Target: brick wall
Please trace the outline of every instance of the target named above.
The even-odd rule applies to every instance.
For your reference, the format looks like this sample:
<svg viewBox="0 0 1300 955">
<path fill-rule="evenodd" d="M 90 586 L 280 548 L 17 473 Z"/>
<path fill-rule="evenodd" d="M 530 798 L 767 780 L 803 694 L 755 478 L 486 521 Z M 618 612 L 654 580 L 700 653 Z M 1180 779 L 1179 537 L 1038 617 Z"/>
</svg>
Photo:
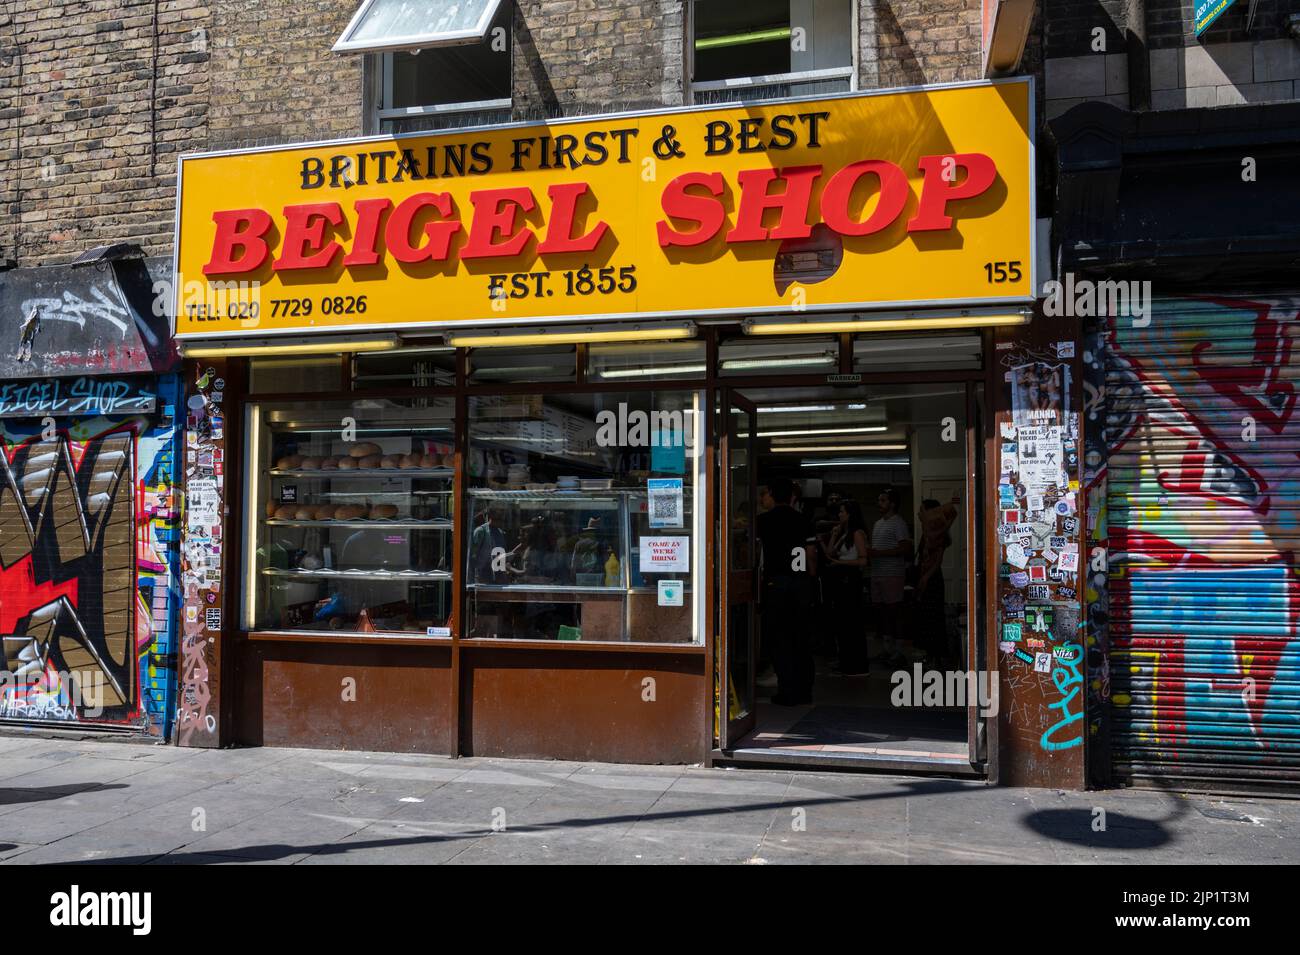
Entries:
<svg viewBox="0 0 1300 955">
<path fill-rule="evenodd" d="M 177 153 L 204 139 L 208 102 L 206 24 L 210 9 L 203 0 L 97 0 L 62 4 L 39 0 L 15 0 L 0 16 L 0 150 L 4 205 L 0 223 L 0 258 L 16 259 L 21 267 L 65 261 L 87 248 L 118 241 L 137 241 L 150 254 L 167 254 L 173 222 L 174 173 Z"/>
<path fill-rule="evenodd" d="M 514 111 L 518 119 L 648 108 L 683 103 L 683 38 L 685 23 L 683 0 L 638 0 L 619 2 L 604 0 L 516 0 L 513 55 Z"/>
<path fill-rule="evenodd" d="M 873 86 L 893 87 L 981 79 L 981 0 L 872 0 L 869 12 L 878 46 Z"/>
<path fill-rule="evenodd" d="M 333 45 L 357 9 L 358 0 L 213 0 L 211 86 L 207 148 L 215 149 L 309 141 L 359 135 L 362 131 L 362 56 L 330 52 Z"/>
</svg>

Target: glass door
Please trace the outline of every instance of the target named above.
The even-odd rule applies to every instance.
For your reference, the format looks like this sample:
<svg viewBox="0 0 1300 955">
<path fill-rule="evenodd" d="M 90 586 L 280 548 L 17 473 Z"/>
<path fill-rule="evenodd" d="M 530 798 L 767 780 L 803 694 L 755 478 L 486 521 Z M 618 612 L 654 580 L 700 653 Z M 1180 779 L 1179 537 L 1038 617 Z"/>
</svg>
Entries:
<svg viewBox="0 0 1300 955">
<path fill-rule="evenodd" d="M 757 410 L 752 403 L 729 391 L 723 396 L 721 507 L 720 589 L 722 614 L 720 633 L 722 667 L 719 682 L 719 709 L 726 716 L 719 719 L 719 747 L 727 749 L 755 728 L 756 645 L 757 641 L 755 606 L 757 596 L 756 495 L 756 472 Z"/>
</svg>

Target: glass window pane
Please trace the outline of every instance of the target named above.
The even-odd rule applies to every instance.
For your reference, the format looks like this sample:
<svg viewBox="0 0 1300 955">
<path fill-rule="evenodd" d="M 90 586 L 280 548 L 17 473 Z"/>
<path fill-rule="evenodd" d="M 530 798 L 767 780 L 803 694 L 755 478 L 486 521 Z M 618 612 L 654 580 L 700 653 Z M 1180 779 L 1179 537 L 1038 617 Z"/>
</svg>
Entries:
<svg viewBox="0 0 1300 955">
<path fill-rule="evenodd" d="M 387 353 L 359 354 L 353 358 L 353 384 L 357 390 L 376 390 L 424 387 L 453 387 L 456 381 L 456 350 L 452 347 L 422 349 L 402 349 Z"/>
<path fill-rule="evenodd" d="M 840 69 L 853 66 L 852 0 L 751 0 L 745 3 L 696 2 L 694 6 L 694 82 L 705 83 L 741 78 Z M 801 93 L 830 92 L 839 90 L 803 89 Z M 847 77 L 841 83 L 847 89 Z M 787 92 L 770 95 L 792 95 Z"/>
<path fill-rule="evenodd" d="M 982 337 L 978 334 L 949 334 L 914 336 L 897 336 L 870 334 L 854 336 L 854 371 L 862 373 L 895 371 L 932 370 L 976 370 L 982 367 Z"/>
<path fill-rule="evenodd" d="M 425 634 L 432 628 L 445 627 L 451 611 L 454 435 L 453 397 L 392 401 L 368 398 L 347 402 L 251 403 L 247 412 L 250 474 L 245 499 L 244 624 L 248 629 Z"/>
<path fill-rule="evenodd" d="M 394 52 L 386 65 L 391 81 L 391 89 L 381 107 L 386 110 L 511 99 L 511 61 L 509 49 L 495 50 L 489 42 L 479 44 L 421 51 L 417 53 Z M 439 174 L 446 175 L 450 171 L 439 169 Z"/>
<path fill-rule="evenodd" d="M 833 336 L 807 336 L 775 339 L 760 337 L 739 338 L 723 341 L 719 346 L 719 373 L 724 376 L 758 376 L 800 374 L 822 375 L 835 373 L 838 369 L 838 340 Z"/>
<path fill-rule="evenodd" d="M 499 5 L 501 0 L 372 0 L 358 20 L 351 25 L 339 42 L 353 48 L 376 47 L 403 41 L 417 42 L 425 44 L 453 42 L 475 35 L 482 37 L 487 24 Z"/>
<path fill-rule="evenodd" d="M 733 77 L 788 73 L 791 65 L 791 13 L 789 0 L 749 0 L 745 3 L 696 2 L 694 6 L 694 79 L 698 81 L 719 80 Z"/>
<path fill-rule="evenodd" d="M 254 358 L 249 360 L 249 392 L 261 394 L 315 392 L 335 392 L 343 390 L 340 356 L 334 355 L 317 358 Z"/>
<path fill-rule="evenodd" d="M 467 544 L 467 637 L 673 643 L 699 642 L 702 633 L 703 509 L 701 394 L 693 391 L 649 392 L 471 397 L 469 405 L 468 504 L 473 526 Z"/>
<path fill-rule="evenodd" d="M 588 374 L 590 381 L 602 380 L 614 382 L 646 382 L 651 380 L 701 378 L 707 373 L 706 345 L 701 341 L 679 342 L 644 342 L 609 344 L 592 344 L 588 350 Z"/>
<path fill-rule="evenodd" d="M 576 380 L 576 348 L 572 345 L 555 345 L 557 346 L 500 347 L 472 349 L 469 354 L 469 382 L 475 384 L 498 384 L 567 381 Z"/>
</svg>

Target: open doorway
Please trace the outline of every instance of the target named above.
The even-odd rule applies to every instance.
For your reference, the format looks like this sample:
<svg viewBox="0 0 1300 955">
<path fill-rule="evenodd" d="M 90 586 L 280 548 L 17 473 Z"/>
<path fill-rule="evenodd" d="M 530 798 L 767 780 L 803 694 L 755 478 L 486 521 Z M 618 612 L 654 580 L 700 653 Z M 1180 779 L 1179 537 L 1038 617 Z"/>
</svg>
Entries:
<svg viewBox="0 0 1300 955">
<path fill-rule="evenodd" d="M 752 730 L 731 745 L 732 753 L 856 756 L 897 761 L 949 762 L 956 768 L 973 762 L 971 704 L 978 704 L 978 689 L 965 675 L 973 672 L 971 554 L 975 524 L 972 506 L 974 473 L 967 427 L 973 400 L 964 381 L 933 384 L 861 387 L 746 388 L 737 393 L 754 421 L 754 439 L 748 446 L 757 495 L 753 528 L 758 560 L 759 599 L 752 648 Z"/>
</svg>

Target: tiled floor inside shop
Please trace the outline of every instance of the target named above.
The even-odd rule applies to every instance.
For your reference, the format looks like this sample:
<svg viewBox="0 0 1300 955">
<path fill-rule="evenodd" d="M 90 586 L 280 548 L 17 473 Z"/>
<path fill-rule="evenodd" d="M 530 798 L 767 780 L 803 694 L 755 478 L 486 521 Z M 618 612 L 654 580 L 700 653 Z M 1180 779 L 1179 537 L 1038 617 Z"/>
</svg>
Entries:
<svg viewBox="0 0 1300 955">
<path fill-rule="evenodd" d="M 813 704 L 785 708 L 768 702 L 776 687 L 758 685 L 758 715 L 756 729 L 737 744 L 734 751 L 757 750 L 950 760 L 963 764 L 969 761 L 966 714 L 963 708 L 897 707 L 891 704 L 892 683 L 890 677 L 896 666 L 874 665 L 870 676 L 841 676 L 830 671 L 830 658 L 818 657 Z"/>
</svg>

